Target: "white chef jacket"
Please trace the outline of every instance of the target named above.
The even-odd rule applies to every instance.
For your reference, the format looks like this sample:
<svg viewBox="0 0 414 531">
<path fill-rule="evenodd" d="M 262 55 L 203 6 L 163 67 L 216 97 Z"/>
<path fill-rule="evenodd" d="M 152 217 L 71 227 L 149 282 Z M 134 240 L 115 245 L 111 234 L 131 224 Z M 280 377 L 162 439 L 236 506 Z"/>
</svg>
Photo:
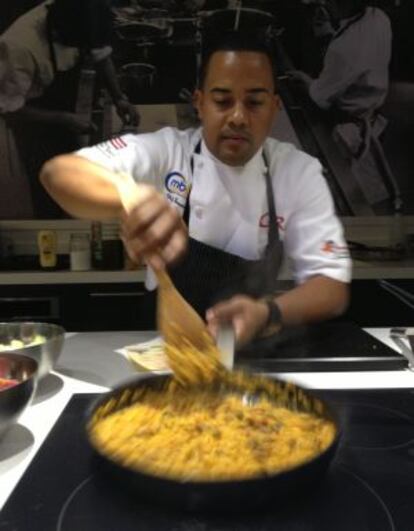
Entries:
<svg viewBox="0 0 414 531">
<path fill-rule="evenodd" d="M 230 167 L 216 159 L 202 141 L 200 154 L 194 154 L 194 149 L 201 137 L 201 129 L 179 130 L 175 128 L 167 127 L 153 133 L 134 135 L 130 134 L 79 150 L 77 154 L 114 171 L 129 173 L 136 182 L 152 183 L 182 214 L 190 191 L 190 208 L 189 233 L 192 238 L 246 259 L 257 259 L 262 256 L 267 242 L 269 218 L 264 174 L 265 166 L 261 149 L 242 167 Z M 333 201 L 317 160 L 289 144 L 268 138 L 264 145 L 272 183 L 279 230 L 294 278 L 298 284 L 315 275 L 322 275 L 348 283 L 351 277 L 351 264 L 341 225 L 334 212 Z M 194 172 L 190 171 L 192 156 L 194 161 Z"/>
<path fill-rule="evenodd" d="M 13 112 L 22 108 L 28 100 L 41 96 L 45 88 L 51 84 L 54 78 L 54 70 L 50 52 L 46 29 L 47 7 L 53 1 L 47 0 L 19 17 L 0 37 L 0 113 Z M 58 71 L 68 71 L 76 65 L 79 59 L 80 53 L 79 48 L 66 46 L 55 41 L 53 45 L 55 50 Z M 89 51 L 93 62 L 98 62 L 111 55 L 112 49 L 109 45 Z"/>
<path fill-rule="evenodd" d="M 388 90 L 389 78 L 389 65 L 391 57 L 392 43 L 392 32 L 389 18 L 380 8 L 368 7 L 362 17 L 354 22 L 341 33 L 342 25 L 338 31 L 338 37 L 334 37 L 328 46 L 324 60 L 324 66 L 318 78 L 310 84 L 310 96 L 320 108 L 327 110 L 333 106 L 352 115 L 359 115 L 377 109 L 383 104 Z M 347 24 L 348 20 L 344 20 L 343 24 Z"/>
</svg>

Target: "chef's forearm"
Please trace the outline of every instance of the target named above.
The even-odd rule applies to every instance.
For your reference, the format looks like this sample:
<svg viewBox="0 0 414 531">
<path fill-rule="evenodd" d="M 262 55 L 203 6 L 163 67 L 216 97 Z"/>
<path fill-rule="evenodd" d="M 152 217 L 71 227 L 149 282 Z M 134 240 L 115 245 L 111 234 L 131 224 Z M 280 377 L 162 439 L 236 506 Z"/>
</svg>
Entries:
<svg viewBox="0 0 414 531">
<path fill-rule="evenodd" d="M 40 175 L 40 179 L 43 185 L 54 200 L 67 212 L 74 217 L 97 220 L 119 218 L 122 212 L 122 207 L 118 191 L 112 181 L 114 176 L 111 171 L 82 157 L 75 155 L 62 155 L 52 159 L 43 165 Z"/>
<path fill-rule="evenodd" d="M 349 288 L 347 284 L 321 275 L 311 278 L 301 285 L 279 296 L 275 299 L 281 311 L 283 326 L 292 326 L 316 322 L 336 317 L 342 314 L 347 308 L 349 301 Z"/>
</svg>

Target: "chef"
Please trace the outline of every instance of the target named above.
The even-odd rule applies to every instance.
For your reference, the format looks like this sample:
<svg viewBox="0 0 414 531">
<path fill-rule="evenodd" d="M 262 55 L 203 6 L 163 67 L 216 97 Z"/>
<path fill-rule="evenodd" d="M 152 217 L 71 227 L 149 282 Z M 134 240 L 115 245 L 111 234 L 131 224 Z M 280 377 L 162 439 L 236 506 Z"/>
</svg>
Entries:
<svg viewBox="0 0 414 531">
<path fill-rule="evenodd" d="M 318 161 L 290 145 L 267 137 L 279 107 L 272 56 L 266 45 L 254 37 L 234 32 L 223 36 L 205 54 L 194 101 L 202 126 L 198 129 L 179 130 L 167 127 L 155 133 L 126 136 L 50 160 L 43 168 L 40 179 L 55 200 L 73 216 L 90 219 L 123 218 L 123 240 L 131 257 L 145 257 L 154 268 L 168 265 L 175 283 L 186 299 L 205 317 L 214 335 L 220 322 L 232 322 L 239 345 L 284 326 L 307 323 L 336 316 L 347 306 L 350 263 L 340 223 L 335 215 L 333 202 Z M 290 263 L 297 286 L 287 292 L 276 295 L 278 273 L 282 251 Z M 129 174 L 136 181 L 131 192 Z"/>
</svg>

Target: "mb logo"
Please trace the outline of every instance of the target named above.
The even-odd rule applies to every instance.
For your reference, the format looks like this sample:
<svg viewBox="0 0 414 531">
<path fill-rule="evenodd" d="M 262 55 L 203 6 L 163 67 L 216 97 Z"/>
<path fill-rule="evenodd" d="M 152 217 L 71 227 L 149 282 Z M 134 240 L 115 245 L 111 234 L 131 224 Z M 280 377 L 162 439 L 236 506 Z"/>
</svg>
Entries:
<svg viewBox="0 0 414 531">
<path fill-rule="evenodd" d="M 181 196 L 186 196 L 187 186 L 186 179 L 181 173 L 177 172 L 172 172 L 167 175 L 165 179 L 165 186 L 168 192 L 172 194 L 177 194 Z"/>
</svg>

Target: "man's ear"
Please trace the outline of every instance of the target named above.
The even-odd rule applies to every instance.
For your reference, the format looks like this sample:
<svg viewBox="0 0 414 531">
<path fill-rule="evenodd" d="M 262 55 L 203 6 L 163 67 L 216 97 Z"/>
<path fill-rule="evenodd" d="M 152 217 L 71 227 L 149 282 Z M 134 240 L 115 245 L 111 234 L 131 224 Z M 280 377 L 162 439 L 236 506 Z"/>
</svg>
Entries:
<svg viewBox="0 0 414 531">
<path fill-rule="evenodd" d="M 196 89 L 193 93 L 193 97 L 192 100 L 194 108 L 197 110 L 197 114 L 199 119 L 201 120 L 202 118 L 202 111 L 201 109 L 202 107 L 203 93 L 200 89 Z"/>
<path fill-rule="evenodd" d="M 275 93 L 274 96 L 274 100 L 275 108 L 276 112 L 280 111 L 282 107 L 281 99 L 279 94 Z"/>
</svg>

